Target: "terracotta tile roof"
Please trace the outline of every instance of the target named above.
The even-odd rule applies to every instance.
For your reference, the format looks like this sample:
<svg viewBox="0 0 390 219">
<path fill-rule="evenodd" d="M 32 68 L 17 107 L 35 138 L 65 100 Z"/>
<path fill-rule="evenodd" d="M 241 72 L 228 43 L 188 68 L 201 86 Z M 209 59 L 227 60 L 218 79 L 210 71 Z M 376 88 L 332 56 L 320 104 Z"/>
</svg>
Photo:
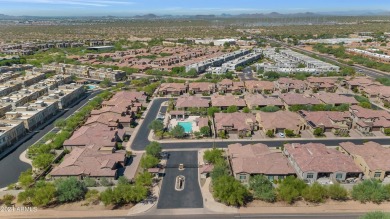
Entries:
<svg viewBox="0 0 390 219">
<path fill-rule="evenodd" d="M 208 121 L 209 123 L 209 119 L 205 117 L 200 117 L 196 119 L 196 123 L 197 122 L 199 127 L 201 128 L 207 126 L 209 126 Z"/>
<path fill-rule="evenodd" d="M 272 82 L 268 81 L 264 81 L 248 80 L 249 81 L 245 81 L 245 87 L 249 90 L 274 90 L 275 86 L 276 85 Z"/>
<path fill-rule="evenodd" d="M 321 101 L 325 104 L 348 104 L 352 105 L 360 103 L 352 96 L 348 96 L 340 94 L 332 93 L 316 93 L 312 95 Z"/>
<path fill-rule="evenodd" d="M 160 86 L 159 91 L 175 92 L 179 92 L 183 91 L 182 92 L 186 91 L 187 88 L 185 84 L 181 83 L 162 83 Z"/>
<path fill-rule="evenodd" d="M 198 90 L 201 92 L 209 92 L 215 89 L 215 84 L 207 82 L 191 82 L 193 83 L 189 83 L 189 91 Z"/>
<path fill-rule="evenodd" d="M 322 104 L 322 102 L 314 97 L 303 94 L 291 93 L 287 93 L 285 94 L 281 94 L 280 97 L 287 105 L 311 105 Z"/>
<path fill-rule="evenodd" d="M 315 112 L 303 111 L 298 112 L 303 116 L 306 121 L 310 124 L 310 123 L 314 125 L 313 129 L 314 128 L 318 127 L 323 126 L 326 128 L 341 128 L 341 126 L 335 123 L 338 123 L 336 122 L 349 121 L 350 119 L 350 113 L 348 112 L 327 111 L 319 111 Z M 346 128 L 348 126 L 344 125 L 342 127 Z"/>
<path fill-rule="evenodd" d="M 250 113 L 244 113 L 237 112 L 233 113 L 215 113 L 215 121 L 217 130 L 225 130 L 225 127 L 234 127 L 232 128 L 239 130 L 237 131 L 246 130 L 250 130 L 254 129 L 248 124 L 251 123 L 256 123 L 256 119 L 254 115 Z"/>
<path fill-rule="evenodd" d="M 371 141 L 369 142 L 364 143 L 361 145 L 357 145 L 351 142 L 344 142 L 340 143 L 340 146 L 346 151 L 350 154 L 353 155 L 362 157 L 368 166 L 372 171 L 379 170 L 386 171 L 390 171 L 390 150 L 389 148 L 385 148 L 379 144 Z"/>
<path fill-rule="evenodd" d="M 350 112 L 357 116 L 359 118 L 370 119 L 383 117 L 384 118 L 387 120 L 390 120 L 390 113 L 386 112 L 388 111 L 380 110 L 375 110 L 364 108 L 360 106 L 356 105 L 354 105 L 350 107 Z"/>
<path fill-rule="evenodd" d="M 279 88 L 284 89 L 297 89 L 301 90 L 302 89 L 306 89 L 306 83 L 304 81 L 288 78 L 281 78 L 276 81 L 276 84 L 277 82 Z"/>
<path fill-rule="evenodd" d="M 348 156 L 335 149 L 327 148 L 324 144 L 318 143 L 312 143 L 302 144 L 294 143 L 292 144 L 285 144 L 284 147 L 285 151 L 288 153 L 303 172 L 309 172 L 309 171 L 330 173 L 335 172 L 344 172 L 357 173 L 361 172 L 352 159 Z"/>
<path fill-rule="evenodd" d="M 257 113 L 256 117 L 258 122 L 260 126 L 265 127 L 263 128 L 267 130 L 278 129 L 284 129 L 297 130 L 300 126 L 304 124 L 303 119 L 296 113 L 288 111 L 278 111 L 276 112 L 261 112 Z"/>
<path fill-rule="evenodd" d="M 245 100 L 235 96 L 231 95 L 213 95 L 212 94 L 211 99 L 212 106 L 219 107 L 228 107 L 234 105 L 240 107 L 245 107 L 246 105 Z"/>
<path fill-rule="evenodd" d="M 284 106 L 283 102 L 278 98 L 276 97 L 266 96 L 259 94 L 246 94 L 245 96 L 245 100 L 248 105 L 255 106 Z"/>
<path fill-rule="evenodd" d="M 176 107 L 178 108 L 197 107 L 201 107 L 206 108 L 210 106 L 210 100 L 201 98 L 202 97 L 190 96 L 180 96 L 176 101 Z"/>
<path fill-rule="evenodd" d="M 117 163 L 124 162 L 125 154 L 121 152 L 113 153 L 101 153 L 91 149 L 85 148 L 74 148 L 69 154 L 65 155 L 63 162 L 58 166 L 53 169 L 50 173 L 50 175 L 55 176 L 81 176 L 79 175 L 94 177 L 115 177 L 117 170 Z"/>
<path fill-rule="evenodd" d="M 273 152 L 269 150 L 268 146 L 260 143 L 251 145 L 251 144 L 246 145 L 242 146 L 240 143 L 228 145 L 228 154 L 231 160 L 233 172 L 236 174 L 241 173 L 257 174 L 276 175 L 283 175 L 296 174 L 292 167 L 288 164 L 288 160 L 280 152 Z"/>
</svg>

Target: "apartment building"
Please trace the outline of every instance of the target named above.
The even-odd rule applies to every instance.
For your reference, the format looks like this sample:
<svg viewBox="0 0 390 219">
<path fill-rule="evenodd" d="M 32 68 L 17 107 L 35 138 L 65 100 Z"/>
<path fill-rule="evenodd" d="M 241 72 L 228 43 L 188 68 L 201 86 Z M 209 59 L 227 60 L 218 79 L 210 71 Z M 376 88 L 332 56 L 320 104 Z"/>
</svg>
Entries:
<svg viewBox="0 0 390 219">
<path fill-rule="evenodd" d="M 253 52 L 248 54 L 233 60 L 228 62 L 223 63 L 221 67 L 222 67 L 222 72 L 235 71 L 236 68 L 241 66 L 242 67 L 246 65 L 254 62 L 258 60 L 262 57 L 262 54 L 257 52 Z"/>
<path fill-rule="evenodd" d="M 26 131 L 26 130 L 22 121 L 16 121 L 8 119 L 1 119 L 0 122 L 0 153 L 2 152 L 25 135 Z"/>
<path fill-rule="evenodd" d="M 64 109 L 73 104 L 74 103 L 84 95 L 85 95 L 85 89 L 83 85 L 77 85 L 74 83 L 71 84 L 61 85 L 54 89 L 50 90 L 49 90 L 48 94 L 47 99 L 51 99 L 58 100 L 59 109 Z"/>
</svg>

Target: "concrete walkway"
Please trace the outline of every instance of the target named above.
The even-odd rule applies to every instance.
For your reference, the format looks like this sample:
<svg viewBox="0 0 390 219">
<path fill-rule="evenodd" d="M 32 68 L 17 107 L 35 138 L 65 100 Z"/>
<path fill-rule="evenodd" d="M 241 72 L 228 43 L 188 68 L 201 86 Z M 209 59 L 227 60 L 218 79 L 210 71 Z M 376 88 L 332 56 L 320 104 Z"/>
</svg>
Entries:
<svg viewBox="0 0 390 219">
<path fill-rule="evenodd" d="M 28 158 L 27 157 L 27 153 L 28 149 L 27 149 L 22 153 L 20 154 L 19 158 L 21 161 L 26 163 L 32 166 L 32 160 Z"/>
</svg>

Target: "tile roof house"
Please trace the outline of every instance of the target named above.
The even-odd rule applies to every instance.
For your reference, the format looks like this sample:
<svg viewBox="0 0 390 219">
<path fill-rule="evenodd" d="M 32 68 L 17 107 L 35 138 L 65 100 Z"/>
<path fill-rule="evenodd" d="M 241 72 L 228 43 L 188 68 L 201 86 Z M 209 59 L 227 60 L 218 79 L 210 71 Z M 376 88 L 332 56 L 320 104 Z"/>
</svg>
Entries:
<svg viewBox="0 0 390 219">
<path fill-rule="evenodd" d="M 356 165 L 352 159 L 348 156 L 335 149 L 331 149 L 320 143 L 309 143 L 305 144 L 293 143 L 284 145 L 284 153 L 287 157 L 291 165 L 295 170 L 298 176 L 299 177 L 312 183 L 322 178 L 328 179 L 334 181 L 342 182 L 349 178 L 362 178 L 362 172 Z"/>
<path fill-rule="evenodd" d="M 245 100 L 235 96 L 231 95 L 212 95 L 211 98 L 211 102 L 212 106 L 217 107 L 221 109 L 226 109 L 230 106 L 236 106 L 240 109 L 241 109 L 247 106 L 246 105 Z"/>
<path fill-rule="evenodd" d="M 261 94 L 246 94 L 244 98 L 245 98 L 246 103 L 250 109 L 254 109 L 258 107 L 275 106 L 279 107 L 280 108 L 284 108 L 284 103 L 279 98 L 271 96 L 265 96 Z"/>
<path fill-rule="evenodd" d="M 364 85 L 374 84 L 375 82 L 371 79 L 367 77 L 357 77 L 355 78 L 347 78 L 345 82 L 345 84 L 347 88 L 352 90 L 357 89 L 361 86 Z"/>
<path fill-rule="evenodd" d="M 192 94 L 211 94 L 215 92 L 216 90 L 216 86 L 214 83 L 204 82 L 191 82 L 193 83 L 189 83 L 188 92 Z"/>
<path fill-rule="evenodd" d="M 306 80 L 306 81 L 308 85 L 308 89 L 310 89 L 314 91 L 320 91 L 331 92 L 335 92 L 337 89 L 337 83 L 336 85 L 337 79 L 335 78 L 317 77 L 308 77 Z"/>
<path fill-rule="evenodd" d="M 352 122 L 349 112 L 326 111 L 299 111 L 298 113 L 303 117 L 311 130 L 313 130 L 317 128 L 321 128 L 326 132 L 330 132 L 342 134 L 345 133 L 345 134 L 349 133 L 349 129 L 351 128 Z"/>
<path fill-rule="evenodd" d="M 244 113 L 236 112 L 234 113 L 215 113 L 215 118 L 214 118 L 216 129 L 217 132 L 224 131 L 225 133 L 232 134 L 238 134 L 241 136 L 245 136 L 249 133 L 250 134 L 255 130 L 257 129 L 257 125 L 256 118 L 253 114 L 249 113 Z"/>
<path fill-rule="evenodd" d="M 281 94 L 279 97 L 281 98 L 285 105 L 285 108 L 287 109 L 290 107 L 288 106 L 297 105 L 313 105 L 322 104 L 322 102 L 316 98 L 315 97 L 303 94 L 291 93 L 287 93 L 285 94 Z"/>
<path fill-rule="evenodd" d="M 281 78 L 276 81 L 275 82 L 275 88 L 281 92 L 284 93 L 293 92 L 300 93 L 304 92 L 307 88 L 307 84 L 303 81 L 289 78 Z"/>
<path fill-rule="evenodd" d="M 114 130 L 103 124 L 96 124 L 89 126 L 83 126 L 74 132 L 72 136 L 67 140 L 63 144 L 64 148 L 71 150 L 77 147 L 85 147 L 101 151 L 105 151 L 110 152 L 115 151 L 116 146 L 117 142 L 122 138 L 119 136 L 125 134 L 118 130 Z"/>
<path fill-rule="evenodd" d="M 313 96 L 324 103 L 325 104 L 329 104 L 334 106 L 338 106 L 342 104 L 357 105 L 359 102 L 352 96 L 347 96 L 342 94 L 330 93 L 314 93 Z"/>
<path fill-rule="evenodd" d="M 159 88 L 158 90 L 158 94 L 161 95 L 180 95 L 187 92 L 187 85 L 182 83 L 162 83 Z"/>
<path fill-rule="evenodd" d="M 353 127 L 363 133 L 368 133 L 374 131 L 380 131 L 384 132 L 385 127 L 386 128 L 390 128 L 390 115 L 387 111 L 381 110 L 377 110 L 367 109 L 357 105 L 355 105 L 350 107 L 351 119 L 352 117 L 353 123 Z"/>
<path fill-rule="evenodd" d="M 246 90 L 250 93 L 254 93 L 269 94 L 273 92 L 275 88 L 275 84 L 273 82 L 269 81 L 265 81 L 247 80 L 249 81 L 245 81 L 245 86 Z"/>
<path fill-rule="evenodd" d="M 89 177 L 99 179 L 106 178 L 112 180 L 116 179 L 118 174 L 117 172 L 120 167 L 124 166 L 125 160 L 125 154 L 122 150 L 115 153 L 100 153 L 95 150 L 87 148 L 74 148 L 70 153 L 65 156 L 61 164 L 57 165 L 50 173 L 50 177 L 57 178 L 73 176 L 82 179 L 85 177 Z"/>
<path fill-rule="evenodd" d="M 175 105 L 177 109 L 182 110 L 186 110 L 189 108 L 206 108 L 210 107 L 210 100 L 195 96 L 181 96 L 177 98 Z"/>
<path fill-rule="evenodd" d="M 365 178 L 374 178 L 382 180 L 387 177 L 390 177 L 390 148 L 386 148 L 379 144 L 371 141 L 361 144 L 363 145 L 357 145 L 351 142 L 344 142 L 340 143 L 340 151 L 348 155 L 353 159 L 356 164 L 364 173 Z"/>
<path fill-rule="evenodd" d="M 223 79 L 222 81 L 217 84 L 218 92 L 223 93 L 243 93 L 245 90 L 245 86 L 244 82 L 236 82 L 232 80 L 228 79 Z"/>
<path fill-rule="evenodd" d="M 269 130 L 271 130 L 274 134 L 279 133 L 283 133 L 285 129 L 287 129 L 291 130 L 296 134 L 300 134 L 302 130 L 305 130 L 306 126 L 304 119 L 303 119 L 296 113 L 288 111 L 279 111 L 275 112 L 260 112 L 256 114 L 256 119 L 259 125 L 259 129 L 264 131 L 265 134 Z"/>
<path fill-rule="evenodd" d="M 279 152 L 271 151 L 267 145 L 259 143 L 257 144 L 253 144 L 243 145 L 239 143 L 228 145 L 227 153 L 234 177 L 243 183 L 249 183 L 250 176 L 257 175 L 264 175 L 271 181 L 275 180 L 282 179 L 289 175 L 295 175 L 295 171 L 289 164 L 287 159 Z"/>
</svg>

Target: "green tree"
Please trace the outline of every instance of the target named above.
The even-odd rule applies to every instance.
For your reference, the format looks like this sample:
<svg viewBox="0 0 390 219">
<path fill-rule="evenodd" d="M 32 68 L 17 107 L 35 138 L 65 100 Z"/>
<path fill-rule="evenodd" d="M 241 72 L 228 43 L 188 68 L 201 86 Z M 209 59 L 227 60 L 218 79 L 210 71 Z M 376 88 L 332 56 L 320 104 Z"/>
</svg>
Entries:
<svg viewBox="0 0 390 219">
<path fill-rule="evenodd" d="M 220 161 L 222 160 L 223 162 L 223 151 L 221 149 L 213 148 L 213 149 L 205 151 L 203 157 L 204 160 L 210 163 L 215 164 Z"/>
<path fill-rule="evenodd" d="M 142 168 L 147 169 L 157 166 L 158 162 L 159 164 L 159 159 L 155 157 L 150 155 L 147 155 L 143 157 L 142 158 L 140 162 L 140 164 Z"/>
<path fill-rule="evenodd" d="M 216 107 L 211 107 L 207 109 L 207 112 L 208 116 L 213 117 L 214 117 L 215 113 L 219 113 L 220 111 L 220 109 Z"/>
<path fill-rule="evenodd" d="M 61 128 L 65 127 L 66 126 L 66 122 L 65 119 L 57 119 L 54 124 L 56 127 Z"/>
<path fill-rule="evenodd" d="M 204 126 L 200 128 L 200 133 L 204 136 L 205 136 L 209 137 L 211 134 L 211 130 L 209 126 Z"/>
<path fill-rule="evenodd" d="M 52 183 L 48 183 L 44 181 L 38 181 L 33 188 L 28 188 L 24 191 L 18 194 L 18 202 L 26 204 L 31 204 L 34 206 L 41 207 L 46 206 L 51 203 L 54 199 L 56 195 L 56 191 L 55 187 Z"/>
<path fill-rule="evenodd" d="M 336 200 L 344 201 L 348 199 L 348 191 L 343 187 L 340 184 L 336 183 L 337 184 L 333 184 L 328 187 L 328 194 L 331 199 Z"/>
<path fill-rule="evenodd" d="M 145 151 L 146 149 L 146 154 L 149 155 L 156 157 L 160 157 L 159 156 L 162 150 L 160 143 L 154 141 L 152 142 L 148 145 L 146 146 Z"/>
<path fill-rule="evenodd" d="M 303 191 L 307 186 L 303 180 L 296 178 L 292 176 L 288 176 L 280 183 L 278 188 L 277 189 L 278 197 L 279 199 L 288 203 L 291 204 L 297 200 L 299 199 L 302 194 Z"/>
<path fill-rule="evenodd" d="M 228 172 L 228 168 L 226 164 L 227 163 L 219 163 L 215 165 L 211 173 L 211 177 L 212 181 L 214 181 L 220 177 L 230 174 Z"/>
<path fill-rule="evenodd" d="M 32 163 L 34 167 L 39 169 L 43 169 L 47 167 L 51 164 L 54 159 L 54 155 L 46 153 L 42 154 L 40 154 L 33 158 L 33 159 Z"/>
<path fill-rule="evenodd" d="M 266 135 L 271 138 L 275 137 L 273 130 L 267 130 Z"/>
<path fill-rule="evenodd" d="M 245 205 L 246 199 L 248 198 L 249 194 L 249 193 L 246 187 L 244 186 L 233 177 L 228 175 L 225 175 L 220 177 L 213 181 L 213 194 L 214 198 L 223 203 L 227 205 L 237 206 L 241 206 Z"/>
<path fill-rule="evenodd" d="M 149 129 L 153 130 L 155 133 L 159 131 L 162 131 L 164 128 L 163 122 L 160 120 L 154 120 L 148 125 Z"/>
<path fill-rule="evenodd" d="M 284 131 L 286 136 L 289 137 L 295 137 L 295 135 L 293 131 L 294 130 L 286 129 Z"/>
<path fill-rule="evenodd" d="M 251 111 L 248 107 L 244 107 L 243 109 L 243 113 L 250 113 Z"/>
<path fill-rule="evenodd" d="M 2 201 L 3 202 L 5 206 L 9 207 L 12 206 L 12 202 L 13 202 L 15 198 L 16 197 L 10 194 L 7 194 L 3 196 Z"/>
<path fill-rule="evenodd" d="M 176 125 L 170 132 L 173 137 L 178 138 L 183 138 L 185 136 L 185 132 L 184 128 L 180 125 Z"/>
<path fill-rule="evenodd" d="M 150 186 L 152 185 L 152 181 L 153 177 L 152 174 L 146 171 L 144 171 L 144 172 L 138 175 L 135 180 L 136 183 L 143 186 Z"/>
<path fill-rule="evenodd" d="M 276 193 L 271 182 L 263 175 L 254 175 L 256 176 L 251 176 L 249 183 L 249 187 L 252 191 L 253 189 L 254 197 L 255 198 L 263 201 L 270 202 L 275 202 L 276 200 Z"/>
<path fill-rule="evenodd" d="M 357 200 L 363 203 L 369 202 L 370 201 L 375 203 L 378 204 L 389 199 L 390 194 L 386 191 L 386 189 L 380 182 L 380 181 L 373 179 L 369 180 L 364 180 L 363 182 L 353 186 L 352 190 L 351 195 L 354 200 Z"/>
<path fill-rule="evenodd" d="M 227 108 L 227 113 L 231 113 L 238 112 L 238 107 L 234 105 L 232 105 Z"/>
<path fill-rule="evenodd" d="M 100 83 L 99 85 L 104 88 L 110 87 L 111 85 L 112 84 L 110 79 L 106 78 L 101 82 Z"/>
<path fill-rule="evenodd" d="M 390 128 L 386 128 L 385 127 L 384 132 L 386 136 L 390 136 Z"/>
<path fill-rule="evenodd" d="M 69 177 L 71 178 L 61 179 L 55 182 L 55 184 L 57 191 L 57 195 L 58 201 L 63 203 L 68 202 L 72 202 L 84 199 L 85 195 L 87 191 L 87 188 L 84 182 L 78 180 L 74 177 Z"/>
<path fill-rule="evenodd" d="M 316 128 L 313 132 L 314 135 L 318 137 L 320 137 L 324 135 L 324 130 L 321 128 Z"/>
<path fill-rule="evenodd" d="M 316 203 L 320 203 L 324 202 L 327 197 L 327 189 L 323 186 L 316 182 L 310 186 L 306 187 L 302 192 L 302 195 L 305 200 L 311 202 Z"/>
<path fill-rule="evenodd" d="M 28 169 L 28 170 L 21 173 L 18 180 L 20 186 L 25 189 L 29 187 L 34 181 L 33 177 L 32 176 L 32 169 Z"/>
</svg>

